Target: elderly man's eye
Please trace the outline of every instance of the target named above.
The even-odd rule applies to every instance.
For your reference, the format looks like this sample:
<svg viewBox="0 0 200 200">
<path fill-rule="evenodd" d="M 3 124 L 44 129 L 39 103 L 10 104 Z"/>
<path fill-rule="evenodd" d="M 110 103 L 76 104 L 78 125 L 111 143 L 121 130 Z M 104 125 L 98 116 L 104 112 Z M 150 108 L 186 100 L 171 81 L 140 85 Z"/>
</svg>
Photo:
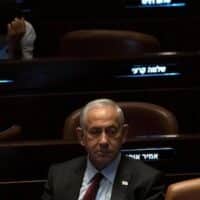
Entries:
<svg viewBox="0 0 200 200">
<path fill-rule="evenodd" d="M 120 130 L 116 127 L 107 127 L 106 129 L 106 133 L 110 135 L 114 135 L 118 133 L 119 131 Z"/>
<path fill-rule="evenodd" d="M 92 135 L 97 135 L 101 134 L 102 130 L 101 128 L 91 128 L 93 129 L 89 129 L 88 132 Z"/>
</svg>

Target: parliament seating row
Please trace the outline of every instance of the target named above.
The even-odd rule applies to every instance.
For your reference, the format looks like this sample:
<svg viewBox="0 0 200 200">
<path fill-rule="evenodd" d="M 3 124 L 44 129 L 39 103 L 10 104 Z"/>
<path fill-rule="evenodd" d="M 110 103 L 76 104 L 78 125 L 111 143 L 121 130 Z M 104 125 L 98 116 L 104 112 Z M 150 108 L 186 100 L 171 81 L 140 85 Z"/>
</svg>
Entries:
<svg viewBox="0 0 200 200">
<path fill-rule="evenodd" d="M 85 152 L 79 144 L 75 143 L 70 143 L 64 140 L 47 140 L 45 141 L 27 141 L 9 142 L 0 144 L 0 156 L 3 161 L 0 167 L 0 181 L 28 180 L 33 179 L 46 179 L 49 165 L 56 162 L 61 162 L 85 154 Z M 183 175 L 195 173 L 199 174 L 199 161 L 197 153 L 199 148 L 199 136 L 195 135 L 193 136 L 169 135 L 167 136 L 153 137 L 148 137 L 148 140 L 144 137 L 139 136 L 123 145 L 122 153 L 130 156 L 135 159 L 141 159 L 157 168 L 158 168 L 170 175 L 177 174 Z"/>
<path fill-rule="evenodd" d="M 24 199 L 28 198 L 32 200 L 39 199 L 40 196 L 43 190 L 43 186 L 47 179 L 47 174 L 49 166 L 52 164 L 65 161 L 84 154 L 86 153 L 81 146 L 77 144 L 68 143 L 62 140 L 50 140 L 48 141 L 28 141 L 8 142 L 0 145 L 0 157 L 2 161 L 0 168 L 0 194 L 6 199 L 14 200 L 19 198 Z M 147 140 L 140 137 L 136 138 L 131 142 L 125 143 L 121 151 L 134 159 L 140 159 L 152 166 L 163 171 L 166 175 L 166 181 L 167 185 L 179 181 L 194 178 L 200 176 L 200 163 L 198 158 L 198 154 L 200 137 L 195 135 L 193 136 L 184 136 L 176 135 L 176 136 L 165 138 L 161 137 L 159 138 L 151 137 Z"/>
<path fill-rule="evenodd" d="M 82 106 L 90 100 L 97 98 L 111 98 L 117 101 L 147 101 L 164 107 L 173 112 L 177 119 L 179 126 L 179 134 L 198 134 L 199 130 L 199 115 L 200 109 L 199 105 L 200 97 L 198 90 L 170 90 L 158 91 L 150 90 L 136 91 L 102 92 L 84 93 L 80 94 L 72 93 L 58 93 L 42 95 L 17 95 L 0 97 L 1 113 L 1 130 L 3 129 L 2 125 L 7 124 L 5 128 L 14 124 L 20 125 L 22 129 L 22 134 L 20 139 L 40 140 L 51 139 L 59 139 L 63 138 L 64 123 L 67 116 L 72 112 Z"/>
</svg>

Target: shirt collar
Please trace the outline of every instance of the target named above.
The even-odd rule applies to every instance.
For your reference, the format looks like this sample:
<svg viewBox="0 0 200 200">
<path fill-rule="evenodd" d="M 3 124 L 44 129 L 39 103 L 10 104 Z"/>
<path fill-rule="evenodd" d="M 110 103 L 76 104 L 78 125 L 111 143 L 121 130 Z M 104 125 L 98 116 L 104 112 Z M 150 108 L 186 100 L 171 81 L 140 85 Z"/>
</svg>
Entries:
<svg viewBox="0 0 200 200">
<path fill-rule="evenodd" d="M 118 154 L 118 155 L 107 167 L 100 171 L 101 175 L 102 173 L 106 179 L 108 179 L 109 182 L 113 183 L 114 181 L 115 176 L 117 171 L 118 166 L 121 159 L 121 153 Z M 90 161 L 91 160 L 87 159 L 86 174 L 86 180 L 88 184 L 91 180 L 95 175 L 95 174 L 99 172 L 93 165 Z"/>
</svg>

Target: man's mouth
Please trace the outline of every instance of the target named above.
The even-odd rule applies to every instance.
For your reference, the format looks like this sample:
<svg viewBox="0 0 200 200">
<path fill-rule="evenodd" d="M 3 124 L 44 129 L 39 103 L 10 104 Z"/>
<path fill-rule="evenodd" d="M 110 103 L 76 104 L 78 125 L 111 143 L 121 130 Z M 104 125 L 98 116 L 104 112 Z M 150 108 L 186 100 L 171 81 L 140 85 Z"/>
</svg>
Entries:
<svg viewBox="0 0 200 200">
<path fill-rule="evenodd" d="M 111 153 L 108 151 L 98 151 L 98 155 L 103 156 L 109 156 Z"/>
</svg>

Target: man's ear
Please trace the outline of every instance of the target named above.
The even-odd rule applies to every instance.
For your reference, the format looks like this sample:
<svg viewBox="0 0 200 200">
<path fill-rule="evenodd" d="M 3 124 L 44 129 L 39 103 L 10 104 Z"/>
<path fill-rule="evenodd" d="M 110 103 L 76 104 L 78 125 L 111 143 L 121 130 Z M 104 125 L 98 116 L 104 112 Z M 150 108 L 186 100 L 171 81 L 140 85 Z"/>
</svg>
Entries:
<svg viewBox="0 0 200 200">
<path fill-rule="evenodd" d="M 83 137 L 84 137 L 83 129 L 81 127 L 77 127 L 76 130 L 77 135 L 79 142 L 83 147 L 84 145 L 84 141 Z"/>
<path fill-rule="evenodd" d="M 126 140 L 128 132 L 128 124 L 123 124 L 122 131 L 123 136 L 122 141 L 124 144 L 126 141 Z"/>
</svg>

